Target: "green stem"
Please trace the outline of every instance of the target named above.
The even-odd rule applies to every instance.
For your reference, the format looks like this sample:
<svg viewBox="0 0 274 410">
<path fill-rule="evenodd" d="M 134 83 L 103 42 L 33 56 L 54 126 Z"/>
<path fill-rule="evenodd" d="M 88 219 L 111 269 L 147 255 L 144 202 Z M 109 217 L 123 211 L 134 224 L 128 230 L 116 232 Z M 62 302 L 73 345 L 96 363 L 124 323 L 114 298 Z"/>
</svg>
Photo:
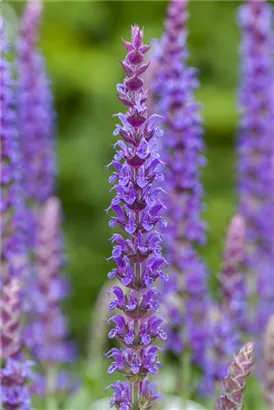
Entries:
<svg viewBox="0 0 274 410">
<path fill-rule="evenodd" d="M 190 396 L 190 391 L 191 391 L 190 387 L 191 377 L 191 354 L 189 350 L 185 350 L 183 353 L 181 360 L 181 387 L 182 385 L 181 395 L 183 402 L 183 409 L 187 409 L 187 403 Z"/>
<path fill-rule="evenodd" d="M 46 370 L 46 394 L 46 409 L 49 410 L 57 410 L 58 406 L 57 401 L 55 396 L 56 392 L 57 374 L 57 370 L 55 366 L 49 365 Z"/>
<path fill-rule="evenodd" d="M 133 391 L 132 395 L 133 393 L 133 410 L 139 410 L 139 384 L 138 382 L 134 382 L 132 386 Z"/>
</svg>

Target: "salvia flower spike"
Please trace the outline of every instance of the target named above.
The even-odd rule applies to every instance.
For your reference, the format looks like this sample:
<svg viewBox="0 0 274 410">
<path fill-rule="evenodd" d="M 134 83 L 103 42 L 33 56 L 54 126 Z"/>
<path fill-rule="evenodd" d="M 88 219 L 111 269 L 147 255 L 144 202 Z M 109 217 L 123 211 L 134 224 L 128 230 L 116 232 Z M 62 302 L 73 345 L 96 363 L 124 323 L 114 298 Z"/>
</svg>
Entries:
<svg viewBox="0 0 274 410">
<path fill-rule="evenodd" d="M 220 303 L 215 308 L 215 314 L 213 315 L 214 329 L 212 337 L 212 358 L 211 362 L 214 379 L 218 381 L 222 380 L 225 376 L 228 362 L 233 353 L 238 349 L 240 342 L 245 309 L 245 303 L 246 297 L 244 277 L 241 271 L 244 253 L 244 219 L 239 215 L 235 215 L 232 220 L 228 230 L 223 261 L 222 271 L 219 278 L 221 287 Z"/>
<path fill-rule="evenodd" d="M 22 223 L 20 221 L 24 207 L 20 187 L 20 176 L 18 134 L 16 127 L 16 111 L 14 105 L 14 86 L 11 65 L 6 58 L 9 46 L 6 41 L 4 23 L 2 17 L 0 20 L 1 47 L 0 78 L 0 97 L 1 101 L 0 120 L 1 162 L 1 196 L 0 201 L 1 219 L 0 223 L 1 241 L 1 282 L 3 283 L 14 277 L 19 277 L 22 275 L 24 266 L 24 255 Z"/>
<path fill-rule="evenodd" d="M 274 148 L 273 140 L 274 114 L 273 94 L 274 90 L 273 53 L 273 33 L 272 29 L 273 15 L 271 5 L 264 1 L 249 0 L 239 9 L 239 22 L 242 32 L 242 43 L 241 47 L 242 63 L 242 75 L 240 91 L 240 106 L 241 114 L 238 151 L 239 161 L 238 169 L 239 177 L 240 212 L 246 221 L 246 237 L 247 241 L 245 263 L 248 270 L 250 279 L 248 289 L 251 300 L 258 294 L 259 297 L 256 310 L 251 308 L 248 316 L 252 318 L 247 329 L 252 332 L 263 332 L 269 317 L 273 311 L 274 295 L 274 290 L 273 286 L 274 276 L 273 264 L 274 256 L 273 236 L 274 226 L 273 210 L 274 204 L 274 172 L 273 168 Z"/>
<path fill-rule="evenodd" d="M 265 399 L 269 404 L 270 406 L 274 407 L 274 313 L 270 318 L 266 330 L 264 340 L 264 380 Z"/>
<path fill-rule="evenodd" d="M 17 64 L 18 76 L 18 121 L 21 144 L 23 167 L 23 183 L 26 200 L 30 210 L 29 215 L 29 246 L 34 247 L 35 222 L 37 211 L 46 200 L 53 194 L 56 174 L 53 134 L 54 128 L 54 120 L 55 116 L 53 111 L 50 85 L 47 74 L 45 70 L 43 58 L 37 46 L 39 37 L 39 32 L 42 7 L 42 2 L 35 2 L 29 1 L 26 6 L 21 22 L 18 44 L 18 60 Z"/>
<path fill-rule="evenodd" d="M 12 279 L 4 285 L 1 292 L 0 319 L 0 348 L 1 356 L 0 356 L 2 368 L 0 370 L 0 401 L 1 407 L 5 410 L 26 410 L 30 409 L 30 396 L 27 384 L 32 377 L 31 369 L 32 363 L 28 361 L 24 361 L 21 353 L 22 343 L 20 324 L 20 320 L 22 308 L 21 303 L 21 283 L 16 279 Z"/>
<path fill-rule="evenodd" d="M 160 213 L 164 209 L 159 197 L 162 191 L 157 185 L 163 178 L 160 168 L 162 164 L 157 149 L 156 138 L 163 133 L 157 125 L 158 115 L 148 116 L 146 102 L 148 94 L 143 85 L 142 75 L 149 65 L 144 62 L 144 56 L 150 47 L 143 44 L 143 31 L 137 26 L 132 26 L 132 42 L 123 41 L 128 54 L 121 64 L 127 75 L 123 83 L 118 85 L 118 98 L 128 109 L 125 115 L 120 112 L 117 116 L 120 121 L 113 135 L 121 137 L 114 146 L 117 150 L 111 165 L 115 168 L 110 180 L 116 193 L 110 207 L 115 214 L 110 223 L 111 228 L 119 227 L 124 234 L 114 233 L 111 239 L 113 246 L 112 258 L 116 265 L 109 275 L 110 279 L 116 277 L 122 285 L 114 285 L 109 293 L 115 296 L 109 304 L 110 311 L 119 310 L 120 314 L 114 314 L 109 321 L 114 326 L 108 335 L 111 339 L 115 338 L 121 345 L 121 349 L 113 348 L 105 355 L 113 361 L 109 368 L 109 373 L 116 371 L 121 372 L 127 378 L 126 382 L 118 382 L 112 385 L 114 394 L 111 404 L 120 410 L 145 409 L 153 408 L 153 402 L 158 396 L 148 381 L 146 376 L 157 374 L 160 364 L 157 357 L 160 348 L 152 343 L 158 339 L 165 339 L 166 335 L 162 327 L 165 320 L 156 313 L 160 305 L 159 291 L 154 286 L 155 281 L 159 278 L 165 281 L 169 278 L 163 271 L 166 264 L 161 252 L 161 235 L 154 229 L 157 224 L 166 225 Z"/>
<path fill-rule="evenodd" d="M 206 164 L 202 152 L 204 145 L 202 137 L 202 122 L 200 114 L 200 105 L 195 101 L 194 92 L 198 85 L 195 69 L 186 66 L 187 52 L 186 42 L 187 34 L 188 4 L 186 0 L 180 1 L 172 0 L 169 6 L 165 32 L 159 46 L 158 68 L 153 89 L 158 99 L 158 109 L 164 120 L 164 136 L 161 141 L 162 157 L 165 164 L 165 175 L 164 188 L 169 194 L 164 198 L 168 216 L 168 225 L 164 243 L 170 265 L 171 278 L 170 283 L 170 297 L 167 301 L 171 325 L 168 345 L 175 353 L 179 354 L 187 347 L 191 349 L 193 359 L 201 364 L 204 360 L 206 345 L 207 322 L 205 318 L 207 310 L 208 295 L 207 290 L 207 274 L 205 266 L 195 250 L 197 244 L 205 243 L 205 224 L 201 217 L 203 206 L 202 199 L 203 191 L 200 179 L 200 168 Z"/>
<path fill-rule="evenodd" d="M 252 366 L 254 361 L 254 346 L 253 342 L 246 343 L 234 357 L 234 359 L 228 368 L 228 374 L 224 380 L 222 386 L 222 393 L 220 397 L 217 402 L 217 410 L 243 410 L 243 405 L 244 393 L 246 385 L 246 381 L 251 371 Z"/>
<path fill-rule="evenodd" d="M 53 196 L 45 203 L 40 212 L 37 237 L 37 244 L 35 253 L 37 269 L 36 273 L 37 277 L 33 285 L 31 294 L 35 300 L 33 312 L 34 321 L 27 329 L 25 336 L 26 343 L 36 357 L 48 371 L 52 368 L 58 367 L 60 363 L 66 363 L 72 360 L 73 352 L 71 345 L 66 343 L 67 333 L 67 327 L 65 318 L 62 313 L 60 304 L 66 293 L 67 284 L 61 276 L 61 272 L 63 263 L 63 248 L 61 232 L 61 212 L 59 200 Z"/>
</svg>

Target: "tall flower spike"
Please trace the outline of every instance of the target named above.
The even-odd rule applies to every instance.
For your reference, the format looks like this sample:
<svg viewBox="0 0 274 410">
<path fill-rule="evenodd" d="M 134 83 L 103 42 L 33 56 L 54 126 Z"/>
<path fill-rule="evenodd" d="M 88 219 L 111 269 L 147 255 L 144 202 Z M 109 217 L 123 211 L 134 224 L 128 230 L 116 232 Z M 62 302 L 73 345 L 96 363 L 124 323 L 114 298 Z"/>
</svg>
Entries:
<svg viewBox="0 0 274 410">
<path fill-rule="evenodd" d="M 5 40 L 4 23 L 2 17 L 0 20 L 1 47 L 0 78 L 0 97 L 1 101 L 0 120 L 1 167 L 1 193 L 0 204 L 1 218 L 0 223 L 1 245 L 1 283 L 5 282 L 11 278 L 21 276 L 24 266 L 24 251 L 21 225 L 20 218 L 23 208 L 22 196 L 20 190 L 20 171 L 19 158 L 18 135 L 16 127 L 16 113 L 14 107 L 14 87 L 11 66 L 6 57 L 8 50 L 8 45 Z"/>
<path fill-rule="evenodd" d="M 32 296 L 35 301 L 33 315 L 33 322 L 27 329 L 25 337 L 26 343 L 32 351 L 34 355 L 43 365 L 47 373 L 53 368 L 56 372 L 59 364 L 68 362 L 72 359 L 73 353 L 72 346 L 66 342 L 67 334 L 67 330 L 66 321 L 61 311 L 60 303 L 62 299 L 66 294 L 66 284 L 60 275 L 63 263 L 61 229 L 61 212 L 59 200 L 53 196 L 46 203 L 41 210 L 38 224 L 37 247 L 35 252 L 37 269 L 37 279 L 32 288 Z"/>
<path fill-rule="evenodd" d="M 228 369 L 228 373 L 227 377 L 223 380 L 223 391 L 220 397 L 217 402 L 217 410 L 243 410 L 243 401 L 247 378 L 250 374 L 254 359 L 254 344 L 248 341 L 234 357 L 234 359 L 230 365 Z"/>
<path fill-rule="evenodd" d="M 192 68 L 186 66 L 186 59 L 188 54 L 186 45 L 187 31 L 187 0 L 180 1 L 172 0 L 169 6 L 165 32 L 160 44 L 158 68 L 153 88 L 158 100 L 158 109 L 164 120 L 164 136 L 162 140 L 162 156 L 165 163 L 165 180 L 164 187 L 168 194 L 165 199 L 168 216 L 168 226 L 164 244 L 171 271 L 170 290 L 166 305 L 169 311 L 171 325 L 168 345 L 176 354 L 180 354 L 186 347 L 191 348 L 193 360 L 201 364 L 204 360 L 206 346 L 208 323 L 206 316 L 208 299 L 207 286 L 207 273 L 204 264 L 195 249 L 197 244 L 205 243 L 205 223 L 201 219 L 203 190 L 200 181 L 200 167 L 206 165 L 202 152 L 204 146 L 202 138 L 202 120 L 199 112 L 200 107 L 195 100 L 194 91 L 197 87 L 196 71 Z"/>
<path fill-rule="evenodd" d="M 216 307 L 216 313 L 213 319 L 214 325 L 214 329 L 212 337 L 212 357 L 211 364 L 215 381 L 220 381 L 225 377 L 228 363 L 233 354 L 239 347 L 245 310 L 245 285 L 243 275 L 241 271 L 244 252 L 244 221 L 241 216 L 237 215 L 232 218 L 232 220 L 228 230 L 223 261 L 223 265 L 222 272 L 219 278 L 221 286 L 221 295 L 220 302 Z"/>
<path fill-rule="evenodd" d="M 266 329 L 264 341 L 264 366 L 265 364 L 264 373 L 264 379 L 265 399 L 273 409 L 274 405 L 274 314 L 270 318 Z"/>
<path fill-rule="evenodd" d="M 259 295 L 256 308 L 249 313 L 250 320 L 249 331 L 259 333 L 263 331 L 269 317 L 273 311 L 274 295 L 273 283 L 274 279 L 273 263 L 274 259 L 274 245 L 273 241 L 274 221 L 273 211 L 274 203 L 274 172 L 273 168 L 274 148 L 273 138 L 274 118 L 273 92 L 274 88 L 273 53 L 273 36 L 272 27 L 273 15 L 271 5 L 264 1 L 248 0 L 245 5 L 241 6 L 239 12 L 239 22 L 242 32 L 242 43 L 241 47 L 242 63 L 242 76 L 240 92 L 240 104 L 241 114 L 238 151 L 239 161 L 238 167 L 239 177 L 240 212 L 246 221 L 246 231 L 247 241 L 245 263 L 246 267 L 249 271 L 248 293 L 252 302 Z"/>
<path fill-rule="evenodd" d="M 31 362 L 24 361 L 20 351 L 22 348 L 22 343 L 20 325 L 21 308 L 20 297 L 21 285 L 17 279 L 11 279 L 3 288 L 1 293 L 0 316 L 0 341 L 1 363 L 2 367 L 0 370 L 0 406 L 5 410 L 24 410 L 30 409 L 30 397 L 27 385 L 28 381 L 31 377 Z"/>
<path fill-rule="evenodd" d="M 41 14 L 42 10 L 42 3 L 29 1 L 26 6 L 20 25 L 20 31 L 18 45 L 18 106 L 19 128 L 23 161 L 23 179 L 25 195 L 30 209 L 29 218 L 29 234 L 30 246 L 34 246 L 35 227 L 33 226 L 37 212 L 42 204 L 53 194 L 56 174 L 53 134 L 54 115 L 52 105 L 52 98 L 49 81 L 45 70 L 43 58 L 37 47 Z"/>
<path fill-rule="evenodd" d="M 132 42 L 123 41 L 128 54 L 121 64 L 127 75 L 123 83 L 118 85 L 118 98 L 128 109 L 127 114 L 118 113 L 119 122 L 114 133 L 122 138 L 115 144 L 117 150 L 111 165 L 115 168 L 110 180 L 114 187 L 116 194 L 109 208 L 116 214 L 109 223 L 112 228 L 118 226 L 125 234 L 115 233 L 110 240 L 114 244 L 112 258 L 116 265 L 109 275 L 110 279 L 116 277 L 123 287 L 114 285 L 109 293 L 115 295 L 109 306 L 111 311 L 116 309 L 122 312 L 111 317 L 109 321 L 115 325 L 108 335 L 111 339 L 115 338 L 121 345 L 121 349 L 113 348 L 105 355 L 114 362 L 109 366 L 109 373 L 120 371 L 128 381 L 113 383 L 114 396 L 110 404 L 121 410 L 148 409 L 154 407 L 153 402 L 158 396 L 147 380 L 147 376 L 156 374 L 160 366 L 157 356 L 160 348 L 152 343 L 158 339 L 165 339 L 166 335 L 161 326 L 165 320 L 156 314 L 160 304 L 158 290 L 153 286 L 158 277 L 166 282 L 167 276 L 162 272 L 166 263 L 161 253 L 161 235 L 153 229 L 157 224 L 166 225 L 160 213 L 163 207 L 159 197 L 162 191 L 157 185 L 157 181 L 162 181 L 162 174 L 160 170 L 162 164 L 156 149 L 156 137 L 163 134 L 156 124 L 158 117 L 155 113 L 148 117 L 146 103 L 148 95 L 143 86 L 142 75 L 149 65 L 144 62 L 144 56 L 150 47 L 143 44 L 143 31 L 137 26 L 132 26 Z"/>
</svg>

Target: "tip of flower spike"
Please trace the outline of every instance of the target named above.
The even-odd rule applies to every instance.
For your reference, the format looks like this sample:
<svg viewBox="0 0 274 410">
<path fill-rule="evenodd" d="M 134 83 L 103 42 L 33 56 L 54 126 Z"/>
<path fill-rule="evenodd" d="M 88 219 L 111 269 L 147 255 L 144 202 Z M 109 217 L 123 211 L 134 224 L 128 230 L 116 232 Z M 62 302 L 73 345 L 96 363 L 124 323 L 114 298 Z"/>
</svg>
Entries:
<svg viewBox="0 0 274 410">
<path fill-rule="evenodd" d="M 132 25 L 131 28 L 132 39 L 132 43 L 133 43 L 135 47 L 139 48 L 142 44 L 143 43 L 144 29 L 140 29 L 138 25 Z"/>
<path fill-rule="evenodd" d="M 236 229 L 239 231 L 243 231 L 245 226 L 245 222 L 243 217 L 241 215 L 237 214 L 232 218 L 231 225 L 235 226 L 235 230 Z"/>
<path fill-rule="evenodd" d="M 56 225 L 56 224 L 60 219 L 61 206 L 60 203 L 59 199 L 56 197 L 50 197 L 43 207 L 41 211 L 41 219 L 42 223 L 46 226 Z"/>
<path fill-rule="evenodd" d="M 29 0 L 25 7 L 25 9 L 21 23 L 21 33 L 26 36 L 27 36 L 29 40 L 31 43 L 35 43 L 37 41 L 39 34 L 39 28 L 43 6 L 43 1 L 41 0 Z"/>
<path fill-rule="evenodd" d="M 38 11 L 41 12 L 43 8 L 43 0 L 29 0 L 27 4 L 29 5 L 27 6 L 34 10 L 38 12 Z"/>
</svg>

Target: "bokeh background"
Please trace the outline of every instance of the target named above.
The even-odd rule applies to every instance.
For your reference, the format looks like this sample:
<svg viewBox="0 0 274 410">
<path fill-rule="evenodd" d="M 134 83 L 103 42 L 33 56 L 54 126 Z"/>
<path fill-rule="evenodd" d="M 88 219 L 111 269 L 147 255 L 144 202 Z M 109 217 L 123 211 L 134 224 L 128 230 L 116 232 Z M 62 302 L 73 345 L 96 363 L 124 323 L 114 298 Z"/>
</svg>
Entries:
<svg viewBox="0 0 274 410">
<path fill-rule="evenodd" d="M 84 353 L 87 345 L 90 316 L 100 289 L 105 282 L 111 266 L 106 260 L 112 251 L 108 239 L 111 235 L 105 210 L 109 205 L 112 196 L 108 182 L 109 172 L 106 167 L 113 154 L 112 145 L 116 139 L 112 135 L 115 124 L 112 115 L 123 109 L 116 96 L 116 84 L 122 80 L 123 74 L 119 61 L 126 54 L 121 42 L 121 37 L 128 38 L 130 34 L 130 25 L 134 23 L 145 27 L 145 41 L 162 36 L 167 1 L 46 1 L 41 40 L 41 45 L 52 81 L 57 117 L 57 139 L 60 171 L 58 182 L 58 191 L 64 208 L 64 228 L 68 261 L 67 272 L 71 281 L 71 294 L 66 304 L 71 326 L 72 336 L 78 344 L 80 352 Z M 209 163 L 203 173 L 206 209 L 204 214 L 208 224 L 208 244 L 201 250 L 209 266 L 211 290 L 216 290 L 215 278 L 219 269 L 226 227 L 235 210 L 236 198 L 235 150 L 237 121 L 237 90 L 239 67 L 239 32 L 236 21 L 238 2 L 228 1 L 190 1 L 189 44 L 190 54 L 189 63 L 198 68 L 201 85 L 196 97 L 203 105 L 205 127 L 206 155 Z M 24 2 L 6 2 L 19 16 Z"/>
</svg>

